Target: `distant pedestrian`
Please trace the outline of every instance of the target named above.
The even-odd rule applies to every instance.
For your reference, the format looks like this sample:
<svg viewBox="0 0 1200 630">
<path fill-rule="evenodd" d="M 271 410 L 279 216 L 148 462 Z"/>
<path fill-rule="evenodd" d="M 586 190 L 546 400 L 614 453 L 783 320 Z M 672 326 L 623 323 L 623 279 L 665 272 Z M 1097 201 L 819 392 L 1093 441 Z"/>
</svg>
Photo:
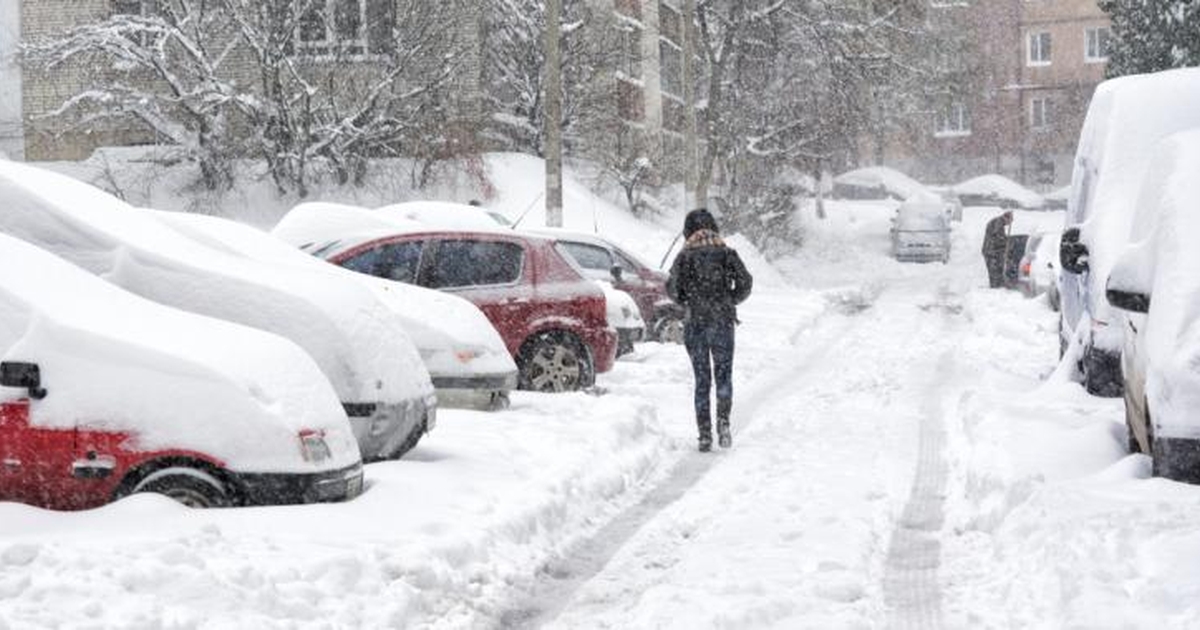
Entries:
<svg viewBox="0 0 1200 630">
<path fill-rule="evenodd" d="M 737 318 L 736 306 L 748 297 L 752 288 L 752 277 L 735 250 L 727 246 L 721 238 L 715 218 L 704 208 L 691 211 L 685 218 L 684 229 L 685 245 L 674 261 L 668 281 L 668 291 L 672 299 L 685 308 L 685 343 L 694 371 L 694 401 L 699 437 L 699 451 L 706 452 L 712 449 L 712 432 L 710 392 L 715 375 L 716 385 L 718 441 L 722 448 L 731 447 L 730 417 L 732 405 L 732 369 Z"/>
<path fill-rule="evenodd" d="M 1012 211 L 1007 211 L 987 222 L 982 248 L 982 252 L 987 270 L 990 288 L 998 288 L 1004 286 L 1004 269 L 1007 252 L 1009 230 L 1014 217 Z"/>
</svg>

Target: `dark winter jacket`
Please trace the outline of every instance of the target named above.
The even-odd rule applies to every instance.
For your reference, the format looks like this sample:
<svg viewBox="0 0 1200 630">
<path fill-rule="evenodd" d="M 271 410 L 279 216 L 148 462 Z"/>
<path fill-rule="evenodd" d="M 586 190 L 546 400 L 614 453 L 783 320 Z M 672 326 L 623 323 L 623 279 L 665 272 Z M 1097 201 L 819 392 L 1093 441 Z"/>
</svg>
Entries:
<svg viewBox="0 0 1200 630">
<path fill-rule="evenodd" d="M 716 232 L 710 229 L 698 229 L 690 235 L 683 249 L 676 258 L 671 269 L 667 287 L 670 297 L 677 303 L 685 307 L 689 321 L 737 321 L 736 305 L 744 301 L 751 292 L 753 279 L 735 250 L 727 247 Z"/>
<path fill-rule="evenodd" d="M 1005 215 L 1000 215 L 989 221 L 986 225 L 982 249 L 983 256 L 990 256 L 999 258 L 1003 258 L 1007 247 L 1008 225 Z"/>
</svg>

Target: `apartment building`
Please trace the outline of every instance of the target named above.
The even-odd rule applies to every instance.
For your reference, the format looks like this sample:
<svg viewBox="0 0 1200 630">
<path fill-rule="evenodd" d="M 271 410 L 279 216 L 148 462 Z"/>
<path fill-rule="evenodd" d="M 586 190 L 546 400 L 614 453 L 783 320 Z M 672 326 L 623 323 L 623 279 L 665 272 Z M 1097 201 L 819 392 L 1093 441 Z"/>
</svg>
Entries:
<svg viewBox="0 0 1200 630">
<path fill-rule="evenodd" d="M 1094 0 L 989 0 L 985 2 L 950 2 L 934 4 L 933 21 L 946 33 L 958 33 L 958 45 L 942 51 L 954 83 L 950 95 L 930 105 L 927 114 L 914 118 L 906 134 L 890 144 L 883 161 L 929 181 L 954 182 L 976 174 L 996 172 L 1046 191 L 1069 183 L 1075 146 L 1094 87 L 1104 78 L 1110 34 L 1108 19 Z"/>
<path fill-rule="evenodd" d="M 666 174 L 677 175 L 681 173 L 682 160 L 669 158 L 683 155 L 686 118 L 683 88 L 683 50 L 684 24 L 682 8 L 679 1 L 655 0 L 611 0 L 618 27 L 624 32 L 621 60 L 614 75 L 617 111 L 627 130 L 637 135 L 637 146 L 628 149 L 649 156 Z"/>
</svg>

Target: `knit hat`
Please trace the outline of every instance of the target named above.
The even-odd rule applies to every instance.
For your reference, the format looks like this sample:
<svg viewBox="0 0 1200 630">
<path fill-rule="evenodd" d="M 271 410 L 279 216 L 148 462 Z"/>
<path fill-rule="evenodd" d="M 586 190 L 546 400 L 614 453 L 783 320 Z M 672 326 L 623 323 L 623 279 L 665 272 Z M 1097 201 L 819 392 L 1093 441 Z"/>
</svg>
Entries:
<svg viewBox="0 0 1200 630">
<path fill-rule="evenodd" d="M 712 214 L 705 208 L 699 208 L 688 213 L 685 218 L 683 233 L 685 238 L 689 238 L 696 232 L 700 230 L 710 230 L 714 232 L 719 232 L 716 221 Z"/>
</svg>

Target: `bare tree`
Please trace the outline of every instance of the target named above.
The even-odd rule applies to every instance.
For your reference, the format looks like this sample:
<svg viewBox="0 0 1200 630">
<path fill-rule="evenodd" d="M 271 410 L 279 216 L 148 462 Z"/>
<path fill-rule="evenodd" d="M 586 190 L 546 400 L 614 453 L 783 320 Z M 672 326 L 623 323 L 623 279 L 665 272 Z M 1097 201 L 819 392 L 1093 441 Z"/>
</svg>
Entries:
<svg viewBox="0 0 1200 630">
<path fill-rule="evenodd" d="M 431 4 L 417 0 L 372 0 L 334 5 L 323 0 L 155 0 L 142 14 L 116 15 L 102 22 L 80 26 L 58 38 L 35 42 L 26 48 L 26 59 L 48 70 L 69 64 L 118 68 L 115 73 L 95 77 L 94 85 L 65 101 L 54 115 L 74 117 L 75 125 L 85 125 L 100 118 L 135 118 L 178 145 L 200 165 L 202 184 L 214 190 L 230 185 L 230 160 L 241 157 L 264 160 L 279 191 L 307 195 L 310 178 L 329 171 L 339 183 L 361 180 L 368 158 L 392 155 L 449 155 L 462 146 L 449 139 L 454 133 L 448 90 L 462 50 L 451 26 L 462 4 L 456 0 Z"/>
</svg>

